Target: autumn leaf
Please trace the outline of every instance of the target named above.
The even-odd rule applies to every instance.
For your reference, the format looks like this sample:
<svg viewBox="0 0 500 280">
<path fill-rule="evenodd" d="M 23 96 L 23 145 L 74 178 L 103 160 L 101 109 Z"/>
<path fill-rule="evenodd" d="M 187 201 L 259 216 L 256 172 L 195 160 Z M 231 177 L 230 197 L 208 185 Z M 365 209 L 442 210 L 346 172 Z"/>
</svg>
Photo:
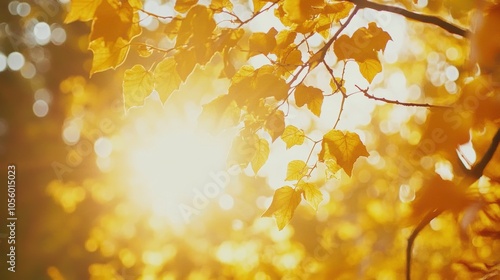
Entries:
<svg viewBox="0 0 500 280">
<path fill-rule="evenodd" d="M 265 128 L 271 136 L 273 142 L 279 137 L 282 135 L 285 129 L 285 117 L 283 111 L 279 110 L 276 110 L 268 117 L 265 123 Z"/>
<path fill-rule="evenodd" d="M 124 100 L 125 108 L 128 109 L 134 106 L 140 106 L 144 104 L 144 99 L 152 93 L 154 82 L 153 74 L 148 71 L 141 65 L 135 65 L 130 69 L 126 70 L 124 75 L 123 88 Z"/>
<path fill-rule="evenodd" d="M 66 24 L 79 20 L 80 21 L 88 21 L 93 19 L 95 14 L 97 7 L 101 4 L 102 0 L 72 0 L 70 3 L 70 10 L 65 19 L 64 22 Z"/>
<path fill-rule="evenodd" d="M 156 65 L 154 72 L 154 76 L 155 88 L 159 95 L 162 102 L 166 102 L 166 101 L 173 91 L 177 90 L 182 82 L 182 81 L 177 72 L 176 67 L 176 62 L 173 57 L 168 57 Z"/>
<path fill-rule="evenodd" d="M 286 176 L 285 180 L 288 181 L 299 180 L 303 178 L 307 173 L 308 169 L 306 164 L 304 161 L 300 160 L 294 160 L 288 163 L 288 164 Z"/>
<path fill-rule="evenodd" d="M 305 137 L 304 131 L 292 125 L 288 125 L 285 129 L 282 135 L 281 134 L 281 138 L 286 144 L 286 148 L 288 149 L 296 145 L 300 145 L 304 143 Z"/>
<path fill-rule="evenodd" d="M 275 28 L 271 28 L 267 33 L 259 32 L 254 33 L 250 36 L 249 41 L 249 45 L 250 51 L 249 55 L 252 56 L 259 54 L 264 54 L 266 55 L 273 51 L 276 46 L 276 39 L 277 31 Z"/>
<path fill-rule="evenodd" d="M 350 177 L 355 161 L 360 157 L 369 155 L 364 145 L 357 134 L 347 131 L 346 133 L 333 129 L 323 136 L 322 149 L 319 154 L 319 160 L 324 162 L 326 160 L 335 158 L 339 166 L 343 168 Z"/>
<path fill-rule="evenodd" d="M 211 9 L 217 12 L 222 12 L 224 8 L 225 9 L 229 11 L 232 11 L 233 7 L 233 5 L 231 1 L 229 0 L 212 0 L 211 4 L 210 5 L 210 9 Z"/>
<path fill-rule="evenodd" d="M 179 52 L 174 56 L 176 64 L 176 71 L 181 79 L 182 81 L 186 81 L 188 77 L 193 71 L 197 63 L 196 55 L 194 49 L 189 49 L 191 50 L 184 50 Z"/>
<path fill-rule="evenodd" d="M 363 76 L 370 84 L 376 75 L 382 71 L 382 66 L 378 59 L 368 59 L 366 60 L 361 62 L 357 62 L 359 66 L 360 72 Z"/>
<path fill-rule="evenodd" d="M 257 149 L 257 145 L 260 145 L 258 137 L 255 134 L 250 137 L 245 137 L 240 135 L 235 137 L 232 143 L 227 162 L 229 166 L 236 164 L 245 167 L 252 161 L 255 156 Z"/>
<path fill-rule="evenodd" d="M 251 162 L 252 166 L 252 170 L 253 170 L 255 174 L 257 174 L 261 167 L 264 165 L 268 158 L 269 154 L 269 143 L 264 139 L 259 139 L 255 155 Z"/>
<path fill-rule="evenodd" d="M 90 42 L 100 38 L 103 38 L 106 43 L 116 42 L 120 38 L 128 42 L 142 33 L 142 29 L 139 24 L 139 17 L 137 12 L 127 1 L 119 4 L 113 2 L 103 1 L 96 11 L 94 19 L 92 23 L 90 37 Z M 111 25 L 114 28 L 110 28 Z"/>
<path fill-rule="evenodd" d="M 323 195 L 316 185 L 312 183 L 301 181 L 297 184 L 297 187 L 303 190 L 303 194 L 304 198 L 313 208 L 313 209 L 317 211 L 318 207 L 318 206 L 323 200 Z"/>
<path fill-rule="evenodd" d="M 176 0 L 174 8 L 177 11 L 181 13 L 186 13 L 190 8 L 198 3 L 198 0 Z"/>
<path fill-rule="evenodd" d="M 324 0 L 285 0 L 283 3 L 283 9 L 290 20 L 295 23 L 302 23 L 307 20 L 310 19 L 321 11 L 325 5 Z"/>
<path fill-rule="evenodd" d="M 89 49 L 93 52 L 94 56 L 92 62 L 92 67 L 90 73 L 91 77 L 95 73 L 104 71 L 110 69 L 114 69 L 122 64 L 126 57 L 130 48 L 127 41 L 119 37 L 116 42 L 107 44 L 102 37 L 93 41 L 89 45 Z"/>
<path fill-rule="evenodd" d="M 301 107 L 305 104 L 307 104 L 308 109 L 314 114 L 319 117 L 321 113 L 321 109 L 323 102 L 324 97 L 323 93 L 320 89 L 308 86 L 301 84 L 297 86 L 294 94 L 297 107 Z"/>
<path fill-rule="evenodd" d="M 289 222 L 293 216 L 295 210 L 299 204 L 301 200 L 301 191 L 295 190 L 289 186 L 285 186 L 276 190 L 274 194 L 272 202 L 270 206 L 265 212 L 262 216 L 265 217 L 269 217 L 274 216 L 279 230 L 282 230 Z"/>
<path fill-rule="evenodd" d="M 236 103 L 231 97 L 226 94 L 218 97 L 207 104 L 203 105 L 203 109 L 200 115 L 199 120 L 200 125 L 205 129 L 211 132 L 215 132 L 216 133 L 222 131 L 222 130 L 236 125 L 239 121 L 241 113 L 241 109 L 237 107 Z"/>
<path fill-rule="evenodd" d="M 327 159 L 324 161 L 326 168 L 325 172 L 326 174 L 326 178 L 329 179 L 333 178 L 337 178 L 337 175 L 338 171 L 342 169 L 334 159 Z"/>
<path fill-rule="evenodd" d="M 152 53 L 153 55 L 153 49 L 147 45 L 140 45 L 137 47 L 137 51 L 139 55 L 139 56 L 147 58 L 147 57 L 151 56 Z"/>
</svg>

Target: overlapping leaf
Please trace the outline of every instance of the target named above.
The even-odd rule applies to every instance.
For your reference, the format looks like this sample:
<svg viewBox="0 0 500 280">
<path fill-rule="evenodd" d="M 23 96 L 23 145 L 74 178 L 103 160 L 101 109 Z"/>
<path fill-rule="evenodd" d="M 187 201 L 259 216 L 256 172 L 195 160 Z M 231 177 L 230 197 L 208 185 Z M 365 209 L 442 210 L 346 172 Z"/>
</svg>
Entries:
<svg viewBox="0 0 500 280">
<path fill-rule="evenodd" d="M 282 230 L 289 222 L 293 216 L 295 210 L 299 204 L 301 200 L 301 190 L 296 190 L 287 185 L 276 190 L 274 194 L 272 202 L 270 206 L 265 212 L 262 216 L 265 217 L 269 217 L 274 216 L 279 230 Z"/>
</svg>

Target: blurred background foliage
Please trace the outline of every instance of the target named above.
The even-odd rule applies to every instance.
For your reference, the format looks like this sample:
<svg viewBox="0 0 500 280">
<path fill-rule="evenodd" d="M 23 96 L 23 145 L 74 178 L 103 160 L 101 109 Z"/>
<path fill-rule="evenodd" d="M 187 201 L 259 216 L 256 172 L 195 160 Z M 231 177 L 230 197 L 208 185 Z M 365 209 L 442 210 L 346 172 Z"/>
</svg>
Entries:
<svg viewBox="0 0 500 280">
<path fill-rule="evenodd" d="M 290 224 L 280 232 L 272 219 L 260 217 L 269 204 L 274 189 L 282 185 L 287 160 L 307 156 L 308 147 L 285 154 L 283 143 L 274 142 L 269 161 L 258 177 L 247 171 L 231 177 L 228 186 L 187 222 L 161 204 L 173 197 L 189 205 L 196 196 L 195 190 L 211 180 L 207 173 L 224 171 L 223 160 L 200 167 L 204 174 L 181 174 L 177 180 L 189 182 L 188 186 L 169 186 L 164 194 L 156 188 L 148 189 L 139 173 L 148 173 L 129 160 L 134 150 L 156 145 L 158 132 L 175 130 L 183 126 L 196 127 L 202 106 L 224 92 L 230 82 L 217 77 L 222 70 L 220 58 L 215 58 L 203 69 L 197 69 L 163 107 L 154 95 L 144 105 L 125 114 L 122 98 L 123 71 L 141 59 L 137 51 L 131 51 L 125 66 L 89 77 L 92 55 L 87 49 L 89 25 L 84 23 L 62 24 L 68 9 L 68 1 L 2 1 L 0 12 L 0 153 L 2 167 L 13 162 L 17 167 L 17 271 L 12 279 L 385 279 L 402 279 L 405 271 L 405 251 L 407 239 L 417 220 L 411 206 L 423 186 L 431 185 L 436 173 L 445 179 L 457 173 L 456 143 L 464 143 L 459 149 L 472 164 L 485 153 L 499 124 L 499 90 L 470 110 L 457 110 L 459 125 L 450 128 L 438 111 L 382 103 L 360 97 L 349 100 L 340 127 L 359 133 L 371 156 L 357 162 L 351 178 L 341 172 L 331 181 L 317 176 L 324 199 L 317 212 L 303 205 L 299 206 Z M 437 104 L 469 104 L 466 97 L 480 91 L 484 84 L 476 80 L 464 88 L 464 81 L 477 74 L 477 66 L 470 62 L 471 43 L 432 26 L 391 15 L 384 29 L 393 37 L 381 59 L 384 69 L 372 82 L 372 94 L 390 99 Z M 500 271 L 499 200 L 500 157 L 497 151 L 481 180 L 471 188 L 470 195 L 483 197 L 459 211 L 438 216 L 420 235 L 415 246 L 413 266 L 415 279 L 495 279 Z M 480 8 L 475 1 L 388 1 L 384 3 L 442 17 L 470 29 L 474 10 Z M 320 136 L 332 123 L 291 107 L 289 117 L 310 135 Z M 165 39 L 158 19 L 146 16 L 142 23 L 144 42 L 160 42 Z M 427 152 L 421 144 L 436 127 L 445 130 L 447 141 Z M 230 143 L 225 135 L 216 138 L 203 134 L 212 144 L 202 147 L 203 153 L 213 149 L 224 158 Z M 159 14 L 173 8 L 173 2 L 146 1 L 145 9 Z M 194 165 L 207 154 L 189 155 L 189 149 L 174 149 L 189 160 L 177 161 L 173 165 Z M 153 162 L 161 168 L 153 170 L 174 177 L 179 171 L 168 172 L 170 162 Z M 419 204 L 425 209 L 449 198 L 445 194 Z M 357 25 L 376 19 L 377 13 L 366 9 Z M 487 44 L 486 54 L 498 56 L 498 45 Z M 244 1 L 230 1 L 244 8 L 251 11 L 251 4 Z M 490 24 L 486 33 L 498 39 L 498 31 Z M 487 66 L 489 73 L 498 73 L 498 62 Z M 249 28 L 262 28 L 266 23 L 257 21 Z M 480 45 L 482 33 L 470 40 Z M 1 277 L 13 277 L 2 268 Z M 337 109 L 334 101 L 325 111 Z M 189 188 L 176 194 L 175 187 Z M 2 239 L 2 253 L 7 244 Z M 6 220 L 3 209 L 0 219 Z"/>
</svg>

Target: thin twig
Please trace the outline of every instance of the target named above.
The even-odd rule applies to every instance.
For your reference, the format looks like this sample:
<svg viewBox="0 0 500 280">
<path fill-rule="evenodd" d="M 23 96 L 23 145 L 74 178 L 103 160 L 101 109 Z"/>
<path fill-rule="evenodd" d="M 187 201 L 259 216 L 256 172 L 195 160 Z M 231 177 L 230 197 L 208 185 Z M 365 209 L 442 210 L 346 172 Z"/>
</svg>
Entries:
<svg viewBox="0 0 500 280">
<path fill-rule="evenodd" d="M 467 30 L 452 24 L 440 18 L 439 17 L 421 14 L 409 11 L 399 7 L 391 6 L 372 2 L 365 0 L 346 0 L 354 4 L 361 9 L 364 8 L 368 8 L 379 11 L 384 11 L 401 15 L 409 19 L 421 22 L 435 25 L 449 32 L 463 37 L 467 37 L 471 32 Z"/>
<path fill-rule="evenodd" d="M 415 107 L 436 108 L 451 108 L 450 106 L 440 105 L 436 105 L 425 103 L 419 103 L 403 102 L 395 100 L 390 100 L 385 98 L 377 97 L 368 93 L 368 88 L 366 89 L 362 89 L 358 86 L 356 84 L 356 87 L 359 91 L 363 93 L 365 97 L 375 100 L 380 101 L 391 104 L 401 105 L 402 106 Z"/>
</svg>

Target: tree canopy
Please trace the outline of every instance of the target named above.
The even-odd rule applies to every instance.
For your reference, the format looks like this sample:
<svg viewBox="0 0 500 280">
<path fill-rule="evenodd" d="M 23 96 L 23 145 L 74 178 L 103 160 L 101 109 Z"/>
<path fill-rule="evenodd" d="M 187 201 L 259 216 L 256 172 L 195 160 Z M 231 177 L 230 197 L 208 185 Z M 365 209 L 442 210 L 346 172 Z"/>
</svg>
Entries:
<svg viewBox="0 0 500 280">
<path fill-rule="evenodd" d="M 499 32 L 500 2 L 492 0 L 469 1 L 265 0 L 176 0 L 70 0 L 48 29 L 54 38 L 55 28 L 66 28 L 67 40 L 56 44 L 63 58 L 52 76 L 43 73 L 29 44 L 16 53 L 30 52 L 32 62 L 26 62 L 20 72 L 25 79 L 28 64 L 49 79 L 32 83 L 33 92 L 48 91 L 52 101 L 46 101 L 47 117 L 33 104 L 34 115 L 47 121 L 41 125 L 56 142 L 51 144 L 51 155 L 39 154 L 51 175 L 43 178 L 43 192 L 52 208 L 43 217 L 60 228 L 66 220 L 65 233 L 56 233 L 49 245 L 57 252 L 71 249 L 68 261 L 53 258 L 36 268 L 51 279 L 313 279 L 496 279 L 500 273 L 500 207 L 500 88 L 500 36 Z M 40 134 L 33 126 L 23 134 L 31 144 Z M 20 170 L 28 159 L 7 153 Z M 11 135 L 8 144 L 20 150 L 19 135 Z M 36 17 L 36 9 L 22 18 L 38 22 L 50 22 Z M 34 26 L 33 34 L 38 39 L 41 33 Z M 28 278 L 40 272 L 22 272 Z M 9 118 L 19 119 L 20 114 L 10 113 Z M 34 263 L 48 248 L 30 260 Z M 22 9 L 17 2 L 15 10 L 18 15 Z M 71 271 L 76 264 L 83 269 Z"/>
</svg>

